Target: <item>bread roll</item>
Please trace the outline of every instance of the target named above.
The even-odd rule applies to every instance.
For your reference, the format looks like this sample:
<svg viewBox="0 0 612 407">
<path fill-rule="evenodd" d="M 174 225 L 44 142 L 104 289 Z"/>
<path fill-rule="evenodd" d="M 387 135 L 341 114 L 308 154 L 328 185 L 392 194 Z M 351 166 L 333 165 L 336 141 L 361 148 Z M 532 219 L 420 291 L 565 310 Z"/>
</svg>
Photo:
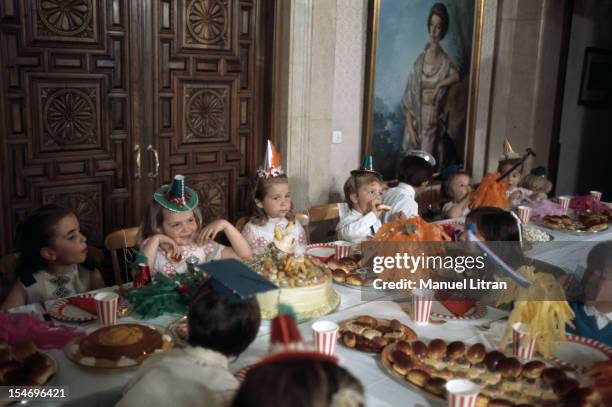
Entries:
<svg viewBox="0 0 612 407">
<path fill-rule="evenodd" d="M 357 324 L 372 327 L 376 327 L 377 325 L 377 320 L 374 318 L 370 316 L 366 315 L 362 315 L 362 316 L 357 317 L 354 322 Z"/>
<path fill-rule="evenodd" d="M 424 387 L 427 381 L 430 377 L 430 375 L 426 372 L 422 370 L 418 369 L 412 369 L 406 376 L 407 380 L 415 385 L 419 387 Z"/>
<path fill-rule="evenodd" d="M 478 394 L 476 401 L 476 407 L 488 407 L 490 399 L 484 395 L 482 394 Z"/>
<path fill-rule="evenodd" d="M 362 278 L 360 276 L 354 275 L 348 275 L 346 278 L 345 282 L 348 284 L 358 286 L 363 286 L 364 282 Z"/>
<path fill-rule="evenodd" d="M 540 377 L 542 373 L 546 366 L 543 362 L 538 360 L 534 360 L 527 363 L 523 366 L 522 372 L 522 376 L 528 379 L 536 379 Z"/>
<path fill-rule="evenodd" d="M 391 210 L 391 206 L 384 204 L 377 204 L 376 207 L 377 210 L 380 211 L 387 211 Z"/>
<path fill-rule="evenodd" d="M 506 357 L 508 358 L 501 359 L 498 363 L 497 367 L 502 376 L 508 378 L 514 377 L 518 377 L 521 373 L 522 367 L 521 363 L 516 358 L 512 357 Z"/>
<path fill-rule="evenodd" d="M 446 355 L 449 360 L 450 361 L 454 361 L 464 356 L 466 348 L 464 343 L 460 341 L 455 341 L 450 343 L 447 347 Z"/>
<path fill-rule="evenodd" d="M 497 366 L 499 361 L 505 358 L 505 355 L 501 352 L 497 350 L 493 350 L 495 351 L 488 352 L 484 358 L 484 362 L 487 367 L 490 371 L 497 371 Z"/>
<path fill-rule="evenodd" d="M 555 381 L 552 385 L 552 388 L 556 395 L 562 398 L 566 396 L 569 392 L 579 387 L 579 383 L 577 380 L 569 378 L 566 378 Z"/>
<path fill-rule="evenodd" d="M 348 347 L 353 348 L 356 346 L 356 335 L 351 332 L 345 332 L 342 336 L 342 338 L 344 345 Z"/>
<path fill-rule="evenodd" d="M 395 349 L 404 353 L 409 356 L 413 355 L 412 347 L 411 347 L 410 343 L 409 343 L 405 341 L 400 341 L 395 345 Z"/>
<path fill-rule="evenodd" d="M 379 336 L 372 338 L 372 341 L 376 347 L 380 350 L 389 344 L 388 339 L 387 340 L 386 338 Z"/>
<path fill-rule="evenodd" d="M 366 329 L 361 335 L 370 340 L 374 339 L 376 337 L 380 337 L 381 335 L 380 331 L 373 329 Z"/>
<path fill-rule="evenodd" d="M 346 279 L 347 275 L 343 270 L 334 270 L 332 273 L 333 280 L 340 283 L 344 283 Z"/>
<path fill-rule="evenodd" d="M 414 356 L 421 360 L 425 359 L 427 355 L 428 351 L 427 346 L 421 341 L 414 341 L 412 344 L 412 351 Z"/>
<path fill-rule="evenodd" d="M 432 394 L 439 396 L 444 397 L 446 391 L 445 387 L 446 383 L 445 379 L 437 377 L 433 377 L 428 379 L 425 385 L 425 390 Z"/>
<path fill-rule="evenodd" d="M 428 346 L 428 357 L 436 360 L 440 360 L 446 354 L 447 346 L 444 340 L 440 339 L 433 339 Z"/>
<path fill-rule="evenodd" d="M 472 364 L 476 364 L 481 363 L 484 359 L 486 355 L 486 349 L 484 345 L 480 343 L 475 344 L 470 346 L 466 353 L 466 359 Z"/>
<path fill-rule="evenodd" d="M 378 319 L 377 322 L 377 328 L 388 328 L 392 330 L 391 325 L 391 320 L 385 319 Z"/>
<path fill-rule="evenodd" d="M 408 356 L 402 352 L 398 351 L 392 352 L 393 364 L 393 368 L 399 375 L 405 376 L 408 372 L 413 366 L 413 364 L 409 356 Z"/>
</svg>

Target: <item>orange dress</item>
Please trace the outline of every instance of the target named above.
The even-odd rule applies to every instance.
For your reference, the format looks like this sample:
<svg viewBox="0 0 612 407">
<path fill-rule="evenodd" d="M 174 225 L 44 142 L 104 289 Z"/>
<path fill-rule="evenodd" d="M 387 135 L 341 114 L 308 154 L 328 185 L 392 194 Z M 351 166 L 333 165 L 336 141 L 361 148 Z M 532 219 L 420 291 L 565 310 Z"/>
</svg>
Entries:
<svg viewBox="0 0 612 407">
<path fill-rule="evenodd" d="M 470 209 L 474 209 L 483 206 L 496 207 L 502 209 L 508 209 L 509 201 L 506 195 L 506 191 L 508 188 L 508 184 L 505 179 L 498 182 L 496 182 L 500 175 L 499 173 L 487 173 L 484 177 L 473 195 L 471 204 L 470 205 Z"/>
</svg>

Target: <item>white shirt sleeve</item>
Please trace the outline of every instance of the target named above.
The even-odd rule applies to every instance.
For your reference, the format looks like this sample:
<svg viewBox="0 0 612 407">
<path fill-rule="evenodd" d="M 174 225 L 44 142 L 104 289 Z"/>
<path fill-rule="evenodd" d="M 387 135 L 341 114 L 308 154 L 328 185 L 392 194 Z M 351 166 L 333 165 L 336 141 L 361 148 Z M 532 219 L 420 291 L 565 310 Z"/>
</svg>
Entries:
<svg viewBox="0 0 612 407">
<path fill-rule="evenodd" d="M 355 243 L 365 240 L 368 236 L 372 235 L 372 229 L 373 227 L 375 232 L 380 226 L 380 221 L 373 212 L 369 212 L 368 214 L 357 217 L 353 211 L 351 214 L 342 220 L 337 226 L 336 231 L 337 231 L 338 239 Z"/>
</svg>

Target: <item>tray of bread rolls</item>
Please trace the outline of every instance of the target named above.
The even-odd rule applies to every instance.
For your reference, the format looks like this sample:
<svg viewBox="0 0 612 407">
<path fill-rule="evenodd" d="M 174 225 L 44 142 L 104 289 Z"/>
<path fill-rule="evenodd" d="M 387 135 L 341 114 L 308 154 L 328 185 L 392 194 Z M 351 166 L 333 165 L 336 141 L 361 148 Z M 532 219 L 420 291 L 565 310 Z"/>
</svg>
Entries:
<svg viewBox="0 0 612 407">
<path fill-rule="evenodd" d="M 553 230 L 568 234 L 577 235 L 584 235 L 602 232 L 608 229 L 610 220 L 607 216 L 600 216 L 597 214 L 588 214 L 586 215 L 582 215 L 577 218 L 571 217 L 567 215 L 551 215 L 545 216 L 535 223 L 541 226 Z"/>
<path fill-rule="evenodd" d="M 58 371 L 58 364 L 53 358 L 37 349 L 35 345 L 30 341 L 24 341 L 9 345 L 6 342 L 0 341 L 0 386 L 41 386 L 47 384 Z"/>
<path fill-rule="evenodd" d="M 355 254 L 341 259 L 332 258 L 327 263 L 328 268 L 331 270 L 334 283 L 352 288 L 361 289 L 374 289 L 373 284 L 376 277 L 365 268 L 364 267 L 361 261 L 363 257 L 359 254 Z"/>
<path fill-rule="evenodd" d="M 368 315 L 362 315 L 355 318 L 346 320 L 339 322 L 340 328 L 338 338 L 338 342 L 345 347 L 359 351 L 369 353 L 379 353 L 388 345 L 400 340 L 415 340 L 417 336 L 413 330 L 396 319 L 391 320 L 387 319 L 376 318 Z"/>
<path fill-rule="evenodd" d="M 445 383 L 452 379 L 465 379 L 473 381 L 481 387 L 476 405 L 491 406 L 512 406 L 522 404 L 528 405 L 549 406 L 569 405 L 567 406 L 599 405 L 600 393 L 588 384 L 579 381 L 575 371 L 550 366 L 540 360 L 533 360 L 523 364 L 517 358 L 508 356 L 497 350 L 487 351 L 484 345 L 480 343 L 469 345 L 457 340 L 448 344 L 443 339 L 433 339 L 427 344 L 421 341 L 400 341 L 386 346 L 381 355 L 381 362 L 386 372 L 405 386 L 441 400 L 446 398 Z"/>
</svg>

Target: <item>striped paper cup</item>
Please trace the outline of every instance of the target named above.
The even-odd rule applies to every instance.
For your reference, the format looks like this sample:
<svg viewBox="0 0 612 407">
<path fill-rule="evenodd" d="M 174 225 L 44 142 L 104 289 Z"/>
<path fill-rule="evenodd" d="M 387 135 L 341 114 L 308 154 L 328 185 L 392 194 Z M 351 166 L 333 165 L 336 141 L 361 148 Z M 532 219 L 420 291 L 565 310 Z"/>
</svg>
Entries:
<svg viewBox="0 0 612 407">
<path fill-rule="evenodd" d="M 562 208 L 566 214 L 567 214 L 569 207 L 569 205 L 571 200 L 571 196 L 564 195 L 566 196 L 560 196 L 556 198 L 555 199 L 555 200 Z"/>
<path fill-rule="evenodd" d="M 527 330 L 527 325 L 520 323 L 515 323 L 513 326 L 513 355 L 525 361 L 528 361 L 532 359 L 535 351 L 536 345 L 536 338 L 529 339 L 526 334 Z"/>
<path fill-rule="evenodd" d="M 98 319 L 102 326 L 111 326 L 116 324 L 117 316 L 117 312 L 118 300 L 119 296 L 117 293 L 109 292 L 102 292 L 104 293 L 99 293 L 94 296 L 96 303 L 98 315 Z"/>
<path fill-rule="evenodd" d="M 412 290 L 412 318 L 416 323 L 421 324 L 428 324 L 429 322 L 434 293 L 432 290 L 420 289 Z"/>
<path fill-rule="evenodd" d="M 339 326 L 337 323 L 329 321 L 316 321 L 312 326 L 315 348 L 317 352 L 333 356 L 335 352 L 336 343 L 339 330 Z"/>
<path fill-rule="evenodd" d="M 524 225 L 528 224 L 531 217 L 531 208 L 527 206 L 518 206 L 517 210 L 517 214 L 523 225 Z"/>
<path fill-rule="evenodd" d="M 340 241 L 336 241 L 338 242 L 334 242 L 335 248 L 335 255 L 336 259 L 341 259 L 350 256 L 352 252 L 352 244 L 348 242 Z"/>
<path fill-rule="evenodd" d="M 600 200 L 601 202 L 602 192 L 593 190 L 591 190 L 590 193 L 591 196 L 595 197 L 595 200 L 599 202 Z"/>
<path fill-rule="evenodd" d="M 445 386 L 448 394 L 447 398 L 449 407 L 475 407 L 477 398 L 480 388 L 478 385 L 468 380 L 462 379 L 454 379 L 447 382 Z"/>
</svg>

